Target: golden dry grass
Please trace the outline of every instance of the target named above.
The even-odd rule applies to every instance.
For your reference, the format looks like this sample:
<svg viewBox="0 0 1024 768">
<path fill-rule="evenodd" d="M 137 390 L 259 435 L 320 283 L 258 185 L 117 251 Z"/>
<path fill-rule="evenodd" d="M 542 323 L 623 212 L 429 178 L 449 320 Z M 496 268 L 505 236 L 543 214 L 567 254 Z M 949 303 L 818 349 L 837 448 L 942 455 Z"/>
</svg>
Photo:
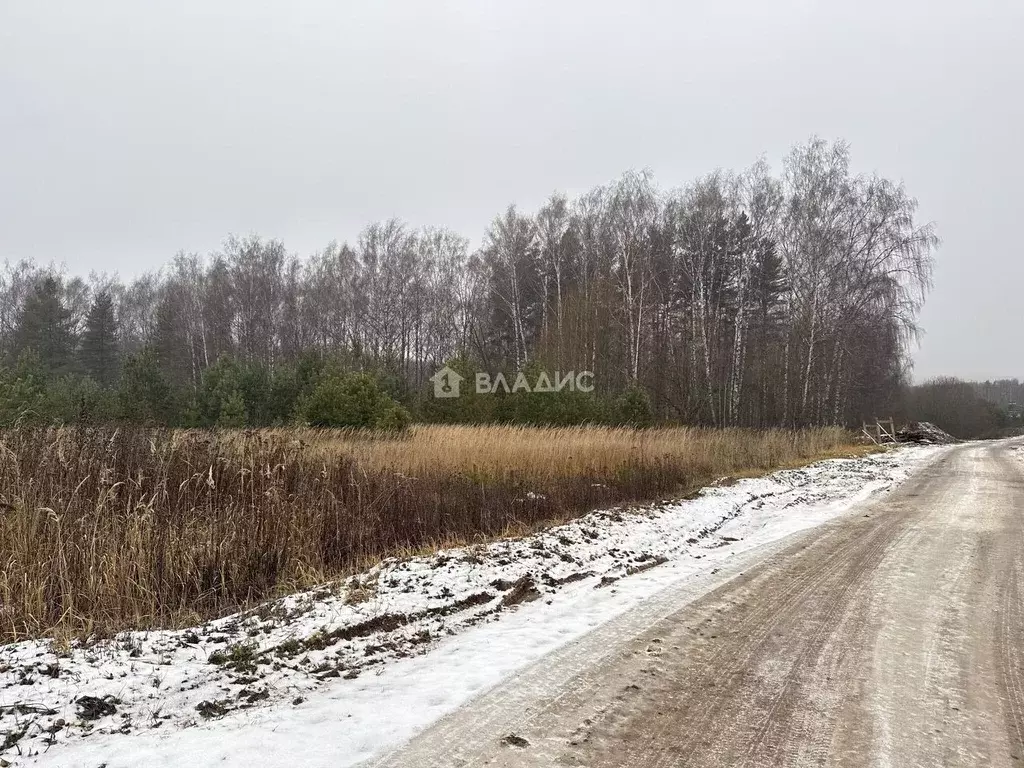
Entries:
<svg viewBox="0 0 1024 768">
<path fill-rule="evenodd" d="M 489 477 L 523 475 L 538 479 L 564 478 L 599 473 L 633 463 L 669 462 L 700 474 L 772 469 L 790 461 L 829 455 L 836 450 L 849 454 L 852 437 L 843 429 L 773 430 L 714 429 L 681 427 L 642 430 L 594 426 L 551 428 L 500 426 L 416 425 L 406 438 L 375 437 L 350 432 L 318 430 L 271 431 L 276 436 L 305 441 L 311 450 L 325 456 L 341 454 L 353 456 L 361 465 L 411 474 L 437 472 L 476 473 Z"/>
<path fill-rule="evenodd" d="M 589 427 L 550 429 L 500 426 L 416 426 L 401 438 L 312 429 L 244 431 L 69 429 L 11 430 L 0 433 L 0 642 L 42 635 L 85 636 L 132 628 L 190 624 L 271 596 L 351 573 L 385 557 L 524 532 L 604 506 L 684 494 L 723 476 L 744 476 L 856 451 L 851 434 L 838 429 L 753 431 L 678 428 L 641 430 Z"/>
</svg>

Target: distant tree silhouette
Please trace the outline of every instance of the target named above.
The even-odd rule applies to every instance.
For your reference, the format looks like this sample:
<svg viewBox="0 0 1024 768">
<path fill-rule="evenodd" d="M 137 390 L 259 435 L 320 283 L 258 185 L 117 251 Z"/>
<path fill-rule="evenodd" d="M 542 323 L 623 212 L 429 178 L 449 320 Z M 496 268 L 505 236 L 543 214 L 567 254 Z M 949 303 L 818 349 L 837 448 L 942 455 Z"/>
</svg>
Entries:
<svg viewBox="0 0 1024 768">
<path fill-rule="evenodd" d="M 73 366 L 75 345 L 74 324 L 71 313 L 63 304 L 60 280 L 51 275 L 46 275 L 36 285 L 26 298 L 16 330 L 14 347 L 17 354 L 30 350 L 37 355 L 40 367 L 47 375 L 58 376 L 70 372 Z"/>
</svg>

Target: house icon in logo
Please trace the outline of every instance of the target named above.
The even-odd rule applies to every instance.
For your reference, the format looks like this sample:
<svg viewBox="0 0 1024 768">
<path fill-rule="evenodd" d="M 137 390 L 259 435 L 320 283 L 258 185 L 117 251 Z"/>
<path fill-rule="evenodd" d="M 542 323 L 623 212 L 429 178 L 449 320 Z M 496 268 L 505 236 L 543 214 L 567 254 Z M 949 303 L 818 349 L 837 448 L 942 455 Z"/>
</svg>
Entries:
<svg viewBox="0 0 1024 768">
<path fill-rule="evenodd" d="M 433 382 L 435 398 L 458 398 L 460 395 L 460 384 L 465 378 L 452 369 L 448 366 L 444 366 L 432 376 L 429 380 Z"/>
</svg>

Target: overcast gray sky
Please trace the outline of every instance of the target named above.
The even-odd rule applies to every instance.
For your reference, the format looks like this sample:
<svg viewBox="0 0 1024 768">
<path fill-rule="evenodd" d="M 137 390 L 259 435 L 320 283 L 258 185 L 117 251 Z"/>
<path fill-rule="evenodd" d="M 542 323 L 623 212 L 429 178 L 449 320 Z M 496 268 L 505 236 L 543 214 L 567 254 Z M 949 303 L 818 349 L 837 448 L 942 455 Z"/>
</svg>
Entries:
<svg viewBox="0 0 1024 768">
<path fill-rule="evenodd" d="M 650 167 L 664 187 L 676 186 L 717 167 L 741 169 L 763 154 L 776 166 L 789 146 L 814 134 L 851 141 L 856 168 L 903 179 L 944 240 L 929 301 L 921 319 L 927 332 L 916 355 L 916 379 L 945 374 L 974 378 L 1024 375 L 1024 254 L 1016 228 L 1024 205 L 1024 4 L 1018 0 L 872 0 L 844 3 L 779 0 L 644 2 L 387 2 L 204 0 L 185 2 L 0 0 L 0 258 L 64 262 L 72 272 L 116 271 L 126 278 L 164 263 L 179 250 L 210 252 L 230 233 L 275 236 L 304 256 L 335 238 L 352 240 L 366 222 L 395 215 L 415 225 L 447 225 L 478 241 L 489 220 L 511 201 L 532 209 L 554 189 L 578 193 L 632 168 Z"/>
</svg>

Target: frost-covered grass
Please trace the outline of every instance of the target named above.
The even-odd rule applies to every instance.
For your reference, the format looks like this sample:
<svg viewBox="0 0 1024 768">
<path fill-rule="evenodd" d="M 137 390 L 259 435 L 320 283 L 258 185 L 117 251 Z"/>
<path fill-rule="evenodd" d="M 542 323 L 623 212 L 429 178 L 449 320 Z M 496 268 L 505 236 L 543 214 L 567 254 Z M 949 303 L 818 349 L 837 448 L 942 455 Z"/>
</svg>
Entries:
<svg viewBox="0 0 1024 768">
<path fill-rule="evenodd" d="M 837 429 L 756 432 L 743 430 L 479 427 L 418 426 L 402 437 L 308 430 L 180 431 L 131 429 L 8 430 L 0 433 L 0 643 L 44 635 L 76 639 L 107 637 L 126 629 L 190 626 L 276 596 L 358 572 L 387 557 L 487 541 L 512 533 L 523 533 L 616 504 L 685 495 L 721 476 L 754 474 L 851 451 L 849 434 Z"/>
</svg>

